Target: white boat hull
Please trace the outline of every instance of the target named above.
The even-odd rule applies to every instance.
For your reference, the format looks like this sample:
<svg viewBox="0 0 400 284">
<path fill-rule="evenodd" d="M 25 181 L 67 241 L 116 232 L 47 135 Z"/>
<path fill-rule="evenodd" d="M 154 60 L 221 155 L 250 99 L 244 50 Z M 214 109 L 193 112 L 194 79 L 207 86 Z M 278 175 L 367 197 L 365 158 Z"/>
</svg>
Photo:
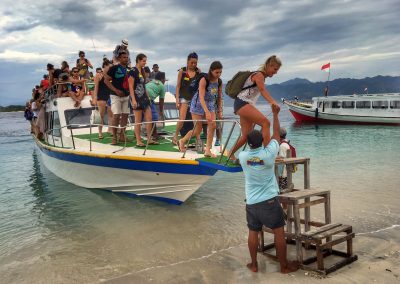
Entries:
<svg viewBox="0 0 400 284">
<path fill-rule="evenodd" d="M 44 165 L 54 174 L 64 180 L 78 186 L 91 189 L 103 189 L 119 193 L 132 194 L 138 196 L 144 196 L 159 199 L 170 203 L 179 204 L 184 202 L 204 184 L 212 175 L 185 174 L 150 171 L 145 171 L 93 165 L 76 162 L 67 161 L 50 155 L 39 145 L 38 145 Z"/>
</svg>

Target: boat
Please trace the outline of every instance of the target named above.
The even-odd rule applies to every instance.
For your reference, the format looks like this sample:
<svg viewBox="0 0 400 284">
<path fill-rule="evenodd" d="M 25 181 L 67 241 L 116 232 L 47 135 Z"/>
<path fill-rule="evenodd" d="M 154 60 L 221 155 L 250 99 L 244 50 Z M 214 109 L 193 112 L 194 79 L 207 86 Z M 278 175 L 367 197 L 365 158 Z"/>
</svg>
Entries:
<svg viewBox="0 0 400 284">
<path fill-rule="evenodd" d="M 70 97 L 57 98 L 53 95 L 46 95 L 45 114 L 46 129 L 42 139 L 35 138 L 36 144 L 45 167 L 62 179 L 77 186 L 90 189 L 102 189 L 117 193 L 153 198 L 175 204 L 180 204 L 184 202 L 193 194 L 208 180 L 219 171 L 234 172 L 242 171 L 241 167 L 230 162 L 223 154 L 226 147 L 213 147 L 212 152 L 219 155 L 215 158 L 205 157 L 194 148 L 189 148 L 183 153 L 170 141 L 175 130 L 177 111 L 175 105 L 175 98 L 171 93 L 167 93 L 165 98 L 164 111 L 165 121 L 157 122 L 158 134 L 163 136 L 160 145 L 151 145 L 147 144 L 145 148 L 136 147 L 136 142 L 127 142 L 116 145 L 111 145 L 111 136 L 104 130 L 104 139 L 98 139 L 97 125 L 90 122 L 91 114 L 94 108 L 90 103 L 90 96 L 86 95 L 81 103 L 81 108 L 74 107 L 74 102 Z M 134 122 L 129 122 L 127 126 L 127 136 L 132 139 Z M 234 120 L 224 120 L 224 124 L 232 124 L 232 129 L 239 124 Z"/>
<path fill-rule="evenodd" d="M 361 124 L 375 124 L 400 125 L 400 93 L 385 93 L 383 94 L 345 95 L 337 96 L 317 97 L 313 97 L 311 102 L 305 102 L 291 101 L 283 99 L 283 103 L 288 106 L 291 113 L 297 122 L 324 123 L 338 123 Z"/>
</svg>

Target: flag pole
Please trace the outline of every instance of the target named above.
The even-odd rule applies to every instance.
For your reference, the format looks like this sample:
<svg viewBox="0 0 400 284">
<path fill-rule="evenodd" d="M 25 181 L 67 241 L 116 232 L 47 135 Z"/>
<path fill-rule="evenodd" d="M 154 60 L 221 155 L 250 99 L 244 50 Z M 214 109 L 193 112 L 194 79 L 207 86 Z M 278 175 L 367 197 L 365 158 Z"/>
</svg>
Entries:
<svg viewBox="0 0 400 284">
<path fill-rule="evenodd" d="M 328 68 L 328 77 L 326 85 L 324 92 L 324 96 L 327 97 L 329 92 L 329 88 L 330 76 L 330 61 L 329 63 L 322 65 L 321 70 L 324 70 Z"/>
</svg>

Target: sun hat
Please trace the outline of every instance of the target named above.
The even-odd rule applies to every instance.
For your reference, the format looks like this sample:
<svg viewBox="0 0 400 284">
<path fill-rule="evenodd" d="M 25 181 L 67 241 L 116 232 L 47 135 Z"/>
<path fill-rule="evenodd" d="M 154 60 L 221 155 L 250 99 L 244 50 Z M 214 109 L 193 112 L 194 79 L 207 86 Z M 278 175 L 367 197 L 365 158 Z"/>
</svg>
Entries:
<svg viewBox="0 0 400 284">
<path fill-rule="evenodd" d="M 123 39 L 122 41 L 122 45 L 127 46 L 128 46 L 128 40 L 127 39 Z"/>
</svg>

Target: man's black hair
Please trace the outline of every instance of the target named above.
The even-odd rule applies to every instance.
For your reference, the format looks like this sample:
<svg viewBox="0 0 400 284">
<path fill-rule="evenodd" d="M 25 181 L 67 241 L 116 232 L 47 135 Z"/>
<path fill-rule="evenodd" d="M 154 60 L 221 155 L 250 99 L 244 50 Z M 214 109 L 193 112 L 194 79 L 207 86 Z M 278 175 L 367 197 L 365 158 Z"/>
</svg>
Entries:
<svg viewBox="0 0 400 284">
<path fill-rule="evenodd" d="M 251 149 L 253 149 L 258 148 L 262 146 L 263 138 L 261 132 L 257 130 L 252 130 L 247 136 L 247 142 Z"/>
</svg>

